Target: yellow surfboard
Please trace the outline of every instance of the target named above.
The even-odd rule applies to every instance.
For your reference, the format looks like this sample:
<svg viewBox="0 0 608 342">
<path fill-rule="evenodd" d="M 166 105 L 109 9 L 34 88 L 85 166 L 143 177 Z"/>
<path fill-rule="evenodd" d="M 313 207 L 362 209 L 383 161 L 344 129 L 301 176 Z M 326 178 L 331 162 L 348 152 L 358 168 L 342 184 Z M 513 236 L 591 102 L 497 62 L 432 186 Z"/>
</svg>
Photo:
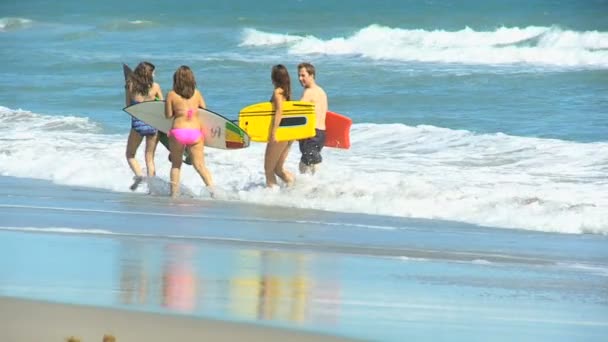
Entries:
<svg viewBox="0 0 608 342">
<path fill-rule="evenodd" d="M 309 102 L 295 101 L 287 101 L 283 103 L 283 116 L 279 128 L 277 129 L 276 136 L 278 141 L 286 141 L 303 139 L 315 136 L 315 120 L 316 118 L 314 104 Z M 269 137 L 274 118 L 275 113 L 272 102 L 262 102 L 245 107 L 239 113 L 239 127 L 247 133 L 252 141 L 259 142 L 268 142 Z"/>
</svg>

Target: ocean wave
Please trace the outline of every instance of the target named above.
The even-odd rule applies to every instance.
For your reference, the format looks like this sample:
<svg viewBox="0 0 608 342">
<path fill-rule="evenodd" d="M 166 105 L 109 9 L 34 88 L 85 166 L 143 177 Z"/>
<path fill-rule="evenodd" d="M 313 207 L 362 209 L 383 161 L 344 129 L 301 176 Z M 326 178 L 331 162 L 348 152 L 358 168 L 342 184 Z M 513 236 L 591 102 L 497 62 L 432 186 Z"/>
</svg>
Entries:
<svg viewBox="0 0 608 342">
<path fill-rule="evenodd" d="M 560 263 L 557 265 L 565 268 L 595 275 L 604 277 L 608 277 L 608 268 L 602 265 L 589 264 L 577 263 Z"/>
<path fill-rule="evenodd" d="M 119 31 L 117 32 L 126 31 L 132 31 L 143 30 L 154 27 L 158 26 L 157 22 L 146 20 L 129 20 L 123 19 L 125 20 L 116 20 L 109 22 L 105 23 L 97 28 L 106 31 Z"/>
<path fill-rule="evenodd" d="M 0 19 L 0 32 L 16 30 L 26 28 L 31 26 L 33 22 L 32 20 L 26 18 L 12 17 L 4 17 Z"/>
<path fill-rule="evenodd" d="M 101 130 L 100 125 L 89 120 L 90 119 L 75 116 L 43 115 L 20 109 L 14 110 L 6 107 L 0 106 L 0 125 L 5 130 L 12 132 L 12 134 L 20 134 L 22 133 L 27 135 L 35 133 L 62 132 L 62 133 L 75 132 L 79 133 L 86 132 L 97 132 Z"/>
<path fill-rule="evenodd" d="M 332 55 L 347 55 L 375 60 L 411 62 L 455 63 L 488 65 L 503 64 L 523 64 L 566 67 L 608 68 L 608 32 L 588 31 L 582 32 L 562 29 L 558 27 L 543 27 L 531 26 L 523 28 L 511 27 L 502 27 L 492 31 L 476 31 L 468 27 L 458 31 L 435 30 L 431 31 L 419 29 L 414 30 L 388 27 L 379 25 L 370 25 L 346 37 L 337 37 L 324 40 L 313 36 L 302 36 L 264 32 L 249 28 L 244 30 L 241 45 L 263 48 L 274 47 L 284 47 L 290 54 L 301 55 L 315 54 Z"/>
<path fill-rule="evenodd" d="M 241 41 L 240 46 L 271 46 L 297 42 L 303 40 L 302 37 L 285 34 L 268 33 L 259 31 L 252 29 L 247 28 L 243 32 L 242 43 Z"/>
<path fill-rule="evenodd" d="M 266 205 L 356 213 L 465 222 L 484 226 L 574 234 L 591 233 L 608 235 L 608 183 L 604 174 L 608 168 L 608 142 L 587 143 L 497 134 L 481 134 L 426 125 L 414 126 L 399 124 L 358 124 L 352 125 L 350 150 L 324 149 L 324 162 L 316 176 L 298 175 L 296 185 L 288 189 L 265 189 L 262 162 L 265 144 L 254 144 L 246 149 L 227 152 L 222 150 L 206 149 L 206 160 L 224 200 Z M 51 180 L 58 184 L 84 186 L 127 192 L 133 175 L 124 158 L 126 135 L 109 135 L 97 130 L 96 125 L 85 119 L 42 115 L 0 108 L 0 175 Z M 204 186 L 193 168 L 184 168 L 181 182 L 195 194 L 204 193 Z M 157 153 L 157 176 L 164 180 L 169 179 L 168 153 L 160 144 Z M 300 153 L 293 149 L 287 161 L 287 169 L 296 170 Z M 49 126 L 54 121 L 58 126 Z"/>
</svg>

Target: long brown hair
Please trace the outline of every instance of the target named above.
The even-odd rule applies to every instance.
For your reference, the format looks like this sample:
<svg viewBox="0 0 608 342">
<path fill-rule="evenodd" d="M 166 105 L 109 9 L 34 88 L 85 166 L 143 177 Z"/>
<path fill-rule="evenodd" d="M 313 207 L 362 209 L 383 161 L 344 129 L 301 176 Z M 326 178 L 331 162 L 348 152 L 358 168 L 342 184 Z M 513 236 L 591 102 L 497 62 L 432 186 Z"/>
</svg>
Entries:
<svg viewBox="0 0 608 342">
<path fill-rule="evenodd" d="M 196 87 L 196 81 L 193 73 L 190 67 L 183 65 L 178 68 L 174 74 L 173 79 L 173 90 L 179 95 L 184 98 L 189 99 L 194 95 Z"/>
<path fill-rule="evenodd" d="M 271 78 L 274 86 L 283 90 L 284 94 L 286 100 L 289 101 L 291 97 L 291 86 L 290 77 L 287 69 L 283 64 L 278 64 L 272 67 Z"/>
<path fill-rule="evenodd" d="M 144 61 L 138 64 L 138 65 L 128 79 L 128 85 L 131 92 L 135 94 L 139 94 L 144 96 L 148 95 L 149 92 L 153 84 L 153 74 L 155 67 L 151 62 Z"/>
</svg>

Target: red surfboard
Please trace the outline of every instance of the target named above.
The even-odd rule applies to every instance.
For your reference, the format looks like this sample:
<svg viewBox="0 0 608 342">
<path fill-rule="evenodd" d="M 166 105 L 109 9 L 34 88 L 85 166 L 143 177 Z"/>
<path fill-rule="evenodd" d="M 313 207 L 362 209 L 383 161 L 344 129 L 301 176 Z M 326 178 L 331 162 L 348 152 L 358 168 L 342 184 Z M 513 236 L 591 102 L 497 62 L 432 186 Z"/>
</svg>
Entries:
<svg viewBox="0 0 608 342">
<path fill-rule="evenodd" d="M 334 112 L 328 111 L 326 114 L 326 134 L 325 147 L 331 147 L 345 149 L 350 149 L 350 128 L 352 124 L 352 120 L 345 116 Z"/>
</svg>

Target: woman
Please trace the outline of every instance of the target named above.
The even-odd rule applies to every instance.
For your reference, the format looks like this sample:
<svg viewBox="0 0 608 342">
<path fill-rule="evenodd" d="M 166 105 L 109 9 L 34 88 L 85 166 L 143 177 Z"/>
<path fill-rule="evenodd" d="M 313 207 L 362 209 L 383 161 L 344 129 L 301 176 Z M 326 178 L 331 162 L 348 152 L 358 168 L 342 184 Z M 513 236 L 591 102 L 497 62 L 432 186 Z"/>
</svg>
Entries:
<svg viewBox="0 0 608 342">
<path fill-rule="evenodd" d="M 276 132 L 280 124 L 282 116 L 283 101 L 290 101 L 291 95 L 290 77 L 287 70 L 284 65 L 279 64 L 272 67 L 271 78 L 274 89 L 271 101 L 275 110 L 275 114 L 274 119 L 265 153 L 265 161 L 264 165 L 267 187 L 273 187 L 277 185 L 276 175 L 289 186 L 293 184 L 294 180 L 293 174 L 284 169 L 284 165 L 291 147 L 292 141 L 282 141 L 280 142 L 276 140 Z"/>
<path fill-rule="evenodd" d="M 154 156 L 158 140 L 157 130 L 138 119 L 132 116 L 132 122 L 126 149 L 126 158 L 129 165 L 134 174 L 134 182 L 130 189 L 135 191 L 143 179 L 141 167 L 135 158 L 136 152 L 144 137 L 146 138 L 145 153 L 145 160 L 148 177 L 155 176 L 155 171 Z M 156 98 L 163 100 L 162 90 L 159 85 L 153 81 L 155 66 L 145 61 L 138 64 L 134 71 L 128 76 L 126 84 L 126 96 L 125 100 L 126 106 L 132 105 L 144 101 L 152 101 Z"/>
<path fill-rule="evenodd" d="M 180 66 L 174 74 L 173 79 L 173 90 L 168 93 L 165 108 L 165 116 L 169 119 L 173 119 L 172 128 L 169 132 L 170 156 L 172 165 L 170 173 L 171 187 L 171 196 L 176 197 L 179 193 L 180 171 L 184 149 L 189 146 L 192 162 L 194 167 L 213 196 L 213 184 L 211 176 L 204 162 L 204 142 L 203 127 L 198 115 L 198 108 L 205 108 L 206 106 L 203 96 L 196 88 L 196 83 L 194 75 L 191 69 L 187 66 Z"/>
</svg>

